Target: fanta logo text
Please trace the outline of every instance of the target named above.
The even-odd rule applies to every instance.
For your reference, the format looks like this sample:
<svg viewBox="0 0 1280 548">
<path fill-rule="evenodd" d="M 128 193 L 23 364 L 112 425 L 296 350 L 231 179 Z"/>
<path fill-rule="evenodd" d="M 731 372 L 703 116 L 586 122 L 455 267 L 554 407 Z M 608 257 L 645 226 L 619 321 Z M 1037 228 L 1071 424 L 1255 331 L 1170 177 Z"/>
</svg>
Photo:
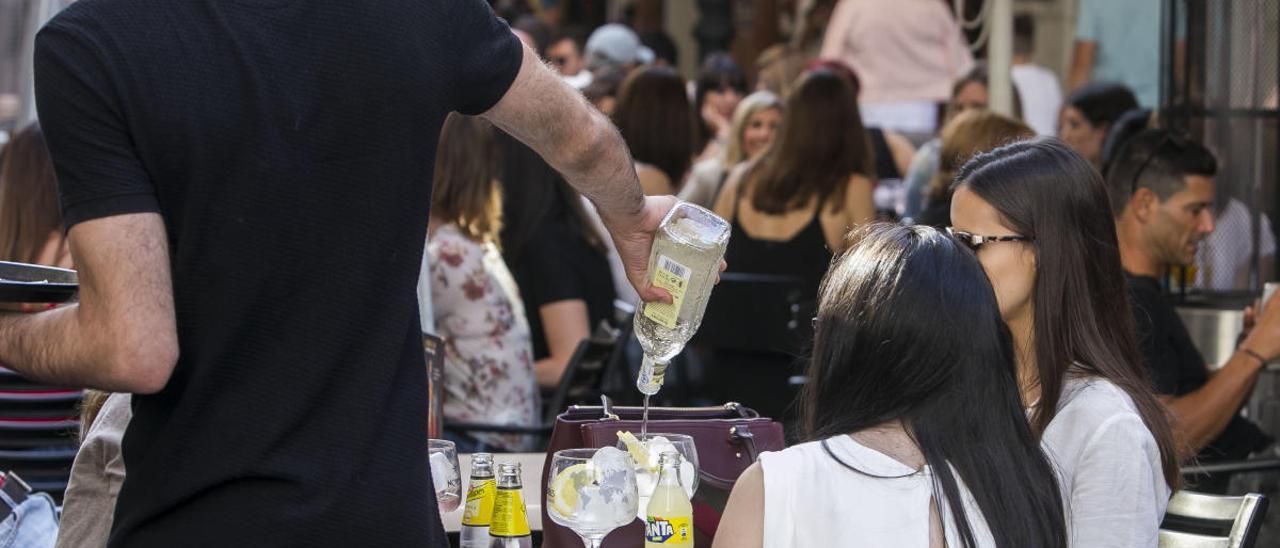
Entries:
<svg viewBox="0 0 1280 548">
<path fill-rule="evenodd" d="M 646 529 L 646 540 L 650 542 L 662 543 L 674 536 L 675 532 L 671 523 L 667 519 L 649 517 Z"/>
</svg>

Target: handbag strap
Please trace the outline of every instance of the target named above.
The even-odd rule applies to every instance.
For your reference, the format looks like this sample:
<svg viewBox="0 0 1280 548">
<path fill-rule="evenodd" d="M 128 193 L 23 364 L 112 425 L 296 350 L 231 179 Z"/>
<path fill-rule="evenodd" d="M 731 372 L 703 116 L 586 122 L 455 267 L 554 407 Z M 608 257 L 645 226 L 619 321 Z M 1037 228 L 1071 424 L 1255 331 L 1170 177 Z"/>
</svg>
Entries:
<svg viewBox="0 0 1280 548">
<path fill-rule="evenodd" d="M 723 419 L 727 418 L 748 419 L 760 418 L 759 412 L 735 402 L 729 402 L 719 406 L 693 407 L 649 407 L 650 418 L 654 420 L 681 419 Z M 638 420 L 643 412 L 643 407 L 607 405 L 603 406 L 591 406 L 575 405 L 569 407 L 563 415 L 566 419 L 577 420 L 589 419 L 610 420 L 622 418 Z"/>
<path fill-rule="evenodd" d="M 754 463 L 758 460 L 759 452 L 755 443 L 754 435 L 748 425 L 736 425 L 730 428 L 728 440 L 730 444 L 742 446 L 746 452 L 750 462 Z M 711 473 L 704 469 L 699 471 L 700 480 L 718 489 L 725 490 L 731 490 L 737 478 L 724 478 Z"/>
</svg>

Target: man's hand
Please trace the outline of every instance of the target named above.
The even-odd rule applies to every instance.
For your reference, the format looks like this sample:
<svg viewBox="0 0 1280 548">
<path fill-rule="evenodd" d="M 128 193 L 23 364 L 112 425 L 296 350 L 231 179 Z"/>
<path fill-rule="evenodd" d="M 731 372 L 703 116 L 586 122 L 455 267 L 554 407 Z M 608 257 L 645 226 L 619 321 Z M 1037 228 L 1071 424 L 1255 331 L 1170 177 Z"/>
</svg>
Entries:
<svg viewBox="0 0 1280 548">
<path fill-rule="evenodd" d="M 606 217 L 602 218 L 612 237 L 629 280 L 643 301 L 652 301 L 671 302 L 671 296 L 666 290 L 654 287 L 649 283 L 648 262 L 651 252 L 655 233 L 661 222 L 678 201 L 674 196 L 652 196 L 646 197 L 643 208 L 638 215 L 628 219 L 613 219 Z"/>
<path fill-rule="evenodd" d="M 636 289 L 638 294 L 643 301 L 671 302 L 671 295 L 665 290 L 651 285 L 648 269 L 648 264 L 656 231 L 668 213 L 679 202 L 674 196 L 646 196 L 644 207 L 633 219 L 614 221 L 602 217 L 612 237 L 630 282 Z M 725 271 L 727 264 L 722 260 L 719 265 L 719 272 Z"/>
<path fill-rule="evenodd" d="M 1273 360 L 1280 356 L 1280 299 L 1272 298 L 1268 303 L 1264 303 L 1261 313 L 1256 315 L 1256 320 L 1253 327 L 1249 332 L 1241 346 L 1261 356 L 1268 361 Z"/>
</svg>

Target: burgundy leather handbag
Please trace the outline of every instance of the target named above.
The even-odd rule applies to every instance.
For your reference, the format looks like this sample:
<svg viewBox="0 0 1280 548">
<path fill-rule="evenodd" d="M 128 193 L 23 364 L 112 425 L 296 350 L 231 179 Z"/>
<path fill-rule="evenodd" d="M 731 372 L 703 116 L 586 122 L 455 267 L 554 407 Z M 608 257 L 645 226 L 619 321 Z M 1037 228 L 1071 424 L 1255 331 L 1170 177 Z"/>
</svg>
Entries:
<svg viewBox="0 0 1280 548">
<path fill-rule="evenodd" d="M 697 448 L 699 464 L 699 485 L 692 502 L 694 510 L 695 546 L 701 548 L 710 546 L 728 495 L 740 474 L 756 460 L 760 452 L 782 450 L 785 446 L 783 429 L 781 424 L 737 403 L 728 403 L 722 406 L 690 408 L 650 407 L 648 433 L 677 433 L 692 436 Z M 573 406 L 557 417 L 548 449 L 544 469 L 548 468 L 554 451 L 573 448 L 595 448 L 616 445 L 618 430 L 640 434 L 642 409 L 638 407 L 613 407 L 605 397 L 603 406 Z M 540 496 L 542 500 L 543 546 L 550 548 L 578 548 L 582 542 L 574 532 L 551 521 L 547 514 L 546 480 L 544 475 Z M 602 546 L 609 548 L 642 548 L 644 541 L 644 525 L 637 519 L 607 536 Z"/>
</svg>

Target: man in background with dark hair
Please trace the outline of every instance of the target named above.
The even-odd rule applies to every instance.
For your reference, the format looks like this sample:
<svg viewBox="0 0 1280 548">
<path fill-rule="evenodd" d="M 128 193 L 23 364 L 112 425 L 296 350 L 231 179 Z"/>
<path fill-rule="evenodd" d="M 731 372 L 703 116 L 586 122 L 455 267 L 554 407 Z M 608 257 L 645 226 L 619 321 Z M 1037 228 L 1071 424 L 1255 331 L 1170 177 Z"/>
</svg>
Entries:
<svg viewBox="0 0 1280 548">
<path fill-rule="evenodd" d="M 1173 264 L 1191 264 L 1201 241 L 1214 229 L 1213 209 L 1216 161 L 1207 148 L 1167 130 L 1142 130 L 1120 149 L 1106 176 L 1117 221 L 1118 242 L 1131 293 L 1133 311 L 1142 352 L 1156 390 L 1172 413 L 1175 434 L 1183 460 L 1198 456 L 1201 462 L 1239 460 L 1273 447 L 1273 440 L 1238 414 L 1251 392 L 1265 363 L 1280 356 L 1280 303 L 1273 303 L 1258 314 L 1258 319 L 1229 360 L 1213 370 L 1205 362 L 1172 305 L 1164 298 L 1159 281 Z M 1194 486 L 1197 491 L 1222 492 L 1226 487 L 1225 478 L 1214 478 Z"/>
<path fill-rule="evenodd" d="M 546 49 L 546 59 L 569 84 L 580 90 L 586 88 L 592 81 L 592 73 L 586 70 L 585 62 L 582 53 L 582 35 L 575 30 L 566 29 L 553 34 Z"/>
</svg>

